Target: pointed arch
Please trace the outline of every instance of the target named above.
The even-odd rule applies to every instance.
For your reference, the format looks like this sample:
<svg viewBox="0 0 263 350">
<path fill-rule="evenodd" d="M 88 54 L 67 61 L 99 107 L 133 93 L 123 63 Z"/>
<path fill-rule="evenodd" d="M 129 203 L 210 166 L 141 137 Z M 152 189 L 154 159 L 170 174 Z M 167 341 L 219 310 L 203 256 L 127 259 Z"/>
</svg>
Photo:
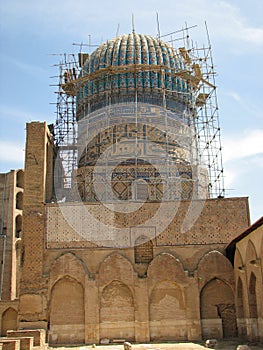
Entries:
<svg viewBox="0 0 263 350">
<path fill-rule="evenodd" d="M 55 259 L 55 260 L 51 266 L 50 271 L 50 285 L 52 286 L 60 279 L 64 276 L 67 275 L 71 276 L 84 286 L 85 275 L 89 274 L 89 272 L 86 266 L 81 259 L 80 259 L 75 255 L 73 253 L 69 252 L 61 255 Z"/>
<path fill-rule="evenodd" d="M 150 289 L 154 287 L 157 283 L 163 280 L 168 280 L 175 281 L 178 283 L 182 283 L 186 282 L 186 278 L 182 263 L 179 259 L 174 257 L 171 253 L 161 253 L 155 257 L 149 265 L 147 272 L 148 278 L 148 284 Z"/>
<path fill-rule="evenodd" d="M 80 344 L 84 343 L 84 288 L 77 280 L 69 276 L 64 276 L 55 283 L 51 290 L 50 311 L 50 324 L 49 341 L 53 344 L 67 344 L 71 343 Z"/>
<path fill-rule="evenodd" d="M 241 270 L 244 265 L 244 264 L 241 253 L 240 252 L 238 248 L 236 248 L 234 260 L 234 265 L 235 269 Z"/>
<path fill-rule="evenodd" d="M 17 171 L 16 176 L 16 186 L 22 188 L 24 188 L 24 171 L 21 169 Z"/>
<path fill-rule="evenodd" d="M 113 280 L 107 285 L 103 288 L 101 293 L 100 300 L 100 337 L 105 338 L 114 339 L 123 338 L 127 340 L 134 340 L 135 335 L 134 324 L 135 315 L 134 314 L 134 300 L 133 295 L 131 289 L 127 285 L 122 282 L 118 280 Z"/>
<path fill-rule="evenodd" d="M 101 287 L 105 286 L 111 282 L 116 279 L 121 280 L 125 284 L 126 284 L 131 288 L 133 284 L 134 272 L 133 266 L 129 260 L 124 256 L 118 253 L 113 253 L 106 257 L 101 264 L 99 270 L 99 282 Z"/>
<path fill-rule="evenodd" d="M 246 252 L 246 260 L 245 258 L 246 264 L 248 264 L 252 261 L 253 261 L 257 260 L 257 256 L 256 249 L 253 242 L 250 240 L 249 240 L 247 245 Z"/>
<path fill-rule="evenodd" d="M 7 330 L 16 330 L 17 328 L 17 318 L 18 314 L 16 310 L 14 308 L 10 307 L 4 311 L 2 315 L 1 336 L 6 336 Z"/>
<path fill-rule="evenodd" d="M 150 321 L 150 340 L 170 340 L 187 339 L 186 314 L 186 310 L 183 292 L 179 285 L 172 281 L 164 280 L 155 285 L 152 291 L 150 299 L 150 313 L 149 317 Z"/>
<path fill-rule="evenodd" d="M 205 254 L 201 259 L 198 265 L 198 270 L 199 284 L 201 288 L 212 279 L 216 278 L 221 279 L 226 281 L 234 287 L 234 273 L 233 268 L 229 260 L 219 251 L 214 250 Z"/>
<path fill-rule="evenodd" d="M 215 337 L 219 338 L 226 337 L 233 337 L 237 335 L 236 316 L 234 302 L 234 294 L 231 288 L 227 283 L 220 279 L 214 278 L 205 284 L 201 291 L 200 296 L 200 300 L 202 328 L 203 337 Z"/>
</svg>

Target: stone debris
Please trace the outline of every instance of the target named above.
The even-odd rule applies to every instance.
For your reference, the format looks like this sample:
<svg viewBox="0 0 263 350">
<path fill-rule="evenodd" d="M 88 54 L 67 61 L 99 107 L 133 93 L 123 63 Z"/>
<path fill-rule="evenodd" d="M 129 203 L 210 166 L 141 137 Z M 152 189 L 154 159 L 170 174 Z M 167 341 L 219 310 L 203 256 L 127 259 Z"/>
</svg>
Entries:
<svg viewBox="0 0 263 350">
<path fill-rule="evenodd" d="M 250 350 L 250 347 L 247 345 L 238 345 L 236 349 L 237 350 Z"/>
<path fill-rule="evenodd" d="M 104 344 L 102 345 L 109 344 L 110 343 L 110 339 L 106 338 L 102 338 L 100 341 L 100 344 Z"/>
<path fill-rule="evenodd" d="M 215 339 L 208 339 L 207 341 L 206 339 L 205 346 L 207 348 L 212 348 L 212 349 L 216 348 L 217 344 L 217 340 Z"/>
<path fill-rule="evenodd" d="M 124 350 L 132 350 L 132 344 L 128 342 L 124 342 L 123 346 L 124 344 Z"/>
</svg>

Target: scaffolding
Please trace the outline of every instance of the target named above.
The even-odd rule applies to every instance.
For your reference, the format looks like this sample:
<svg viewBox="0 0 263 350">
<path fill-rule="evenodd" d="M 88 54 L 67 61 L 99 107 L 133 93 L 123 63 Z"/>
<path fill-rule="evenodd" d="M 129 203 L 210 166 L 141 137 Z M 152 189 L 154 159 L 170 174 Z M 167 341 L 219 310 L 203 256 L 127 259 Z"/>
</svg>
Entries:
<svg viewBox="0 0 263 350">
<path fill-rule="evenodd" d="M 78 61 L 75 54 L 65 54 L 61 56 L 60 63 L 54 66 L 59 68 L 59 75 L 51 78 L 58 78 L 58 84 L 54 85 L 58 88 L 55 92 L 57 94 L 56 109 L 56 120 L 54 126 L 55 145 L 56 145 L 58 151 L 57 156 L 60 160 L 63 167 L 62 184 L 63 188 L 67 189 L 71 188 L 72 173 L 77 167 L 77 133 L 76 110 L 76 97 L 74 94 L 70 94 L 64 91 L 62 87 L 69 80 L 76 79 L 79 71 Z"/>
<path fill-rule="evenodd" d="M 78 153 L 78 125 L 77 120 L 81 114 L 92 118 L 93 108 L 106 108 L 129 101 L 123 101 L 118 95 L 118 101 L 106 90 L 94 96 L 90 96 L 85 86 L 89 82 L 100 84 L 103 79 L 106 87 L 108 81 L 117 75 L 124 74 L 132 76 L 136 79 L 140 76 L 154 74 L 161 76 L 161 86 L 156 88 L 157 95 L 146 94 L 142 97 L 136 92 L 130 99 L 138 106 L 139 102 L 162 106 L 164 110 L 168 109 L 165 115 L 163 128 L 166 136 L 169 129 L 169 109 L 174 108 L 168 104 L 169 100 L 183 98 L 187 107 L 187 112 L 182 115 L 186 122 L 194 131 L 194 139 L 191 146 L 197 148 L 197 162 L 207 168 L 208 178 L 208 190 L 210 198 L 225 197 L 224 185 L 219 118 L 215 79 L 215 73 L 209 36 L 207 30 L 207 45 L 200 48 L 190 40 L 187 27 L 181 30 L 168 34 L 171 38 L 168 42 L 176 56 L 184 61 L 184 67 L 179 71 L 175 71 L 164 65 L 134 64 L 111 66 L 99 69 L 93 72 L 87 71 L 83 65 L 89 54 L 79 52 L 78 56 L 74 54 L 63 55 L 59 65 L 59 79 L 57 95 L 57 116 L 55 126 L 55 138 L 58 151 L 58 156 L 63 166 L 64 171 L 63 175 L 64 189 L 70 189 L 73 185 L 72 180 L 74 171 L 78 169 L 78 163 L 81 157 Z M 167 87 L 164 78 L 168 82 L 178 77 L 188 86 L 188 90 L 179 95 L 173 91 L 173 94 Z M 81 93 L 83 101 L 81 106 L 82 110 L 77 111 L 76 100 Z M 181 38 L 173 37 L 178 33 L 183 34 Z M 166 36 L 159 36 L 158 40 Z M 168 146 L 168 136 L 166 142 Z"/>
</svg>

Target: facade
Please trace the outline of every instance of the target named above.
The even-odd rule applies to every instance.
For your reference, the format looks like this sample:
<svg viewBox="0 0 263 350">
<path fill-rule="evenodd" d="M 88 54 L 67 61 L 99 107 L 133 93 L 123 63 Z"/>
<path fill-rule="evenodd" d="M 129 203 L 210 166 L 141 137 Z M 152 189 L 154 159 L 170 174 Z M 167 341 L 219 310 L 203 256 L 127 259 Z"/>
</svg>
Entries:
<svg viewBox="0 0 263 350">
<path fill-rule="evenodd" d="M 66 69 L 60 87 L 64 92 L 66 101 L 76 101 L 76 120 L 71 116 L 67 134 L 45 123 L 35 122 L 27 124 L 25 171 L 12 172 L 1 177 L 3 203 L 1 245 L 4 266 L 2 270 L 1 329 L 3 335 L 8 328 L 30 329 L 35 328 L 47 329 L 49 344 L 71 344 L 98 343 L 105 338 L 111 341 L 122 339 L 139 342 L 166 340 L 198 340 L 209 337 L 224 338 L 250 334 L 242 325 L 243 320 L 237 307 L 237 284 L 233 266 L 226 254 L 226 247 L 249 226 L 248 198 L 225 198 L 220 191 L 215 198 L 211 193 L 212 182 L 211 171 L 213 161 L 208 168 L 201 155 L 206 151 L 202 148 L 198 126 L 206 101 L 213 95 L 214 87 L 201 73 L 201 67 L 192 61 L 184 47 L 177 51 L 159 39 L 133 33 L 104 43 L 90 55 L 79 54 L 80 71 Z M 198 91 L 199 85 L 211 92 Z M 24 174 L 23 185 L 18 179 Z M 20 223 L 23 209 L 22 232 Z M 77 137 L 71 132 L 76 129 Z"/>
<path fill-rule="evenodd" d="M 236 301 L 237 323 L 239 334 L 243 336 L 246 334 L 251 341 L 258 340 L 262 342 L 263 338 L 262 331 L 263 327 L 262 322 L 263 317 L 262 313 L 263 307 L 262 303 L 263 297 L 262 293 L 263 273 L 262 256 L 263 258 L 263 217 L 262 217 L 252 225 L 243 233 L 231 242 L 227 248 L 227 253 L 229 257 L 234 263 L 234 267 L 236 291 Z"/>
</svg>

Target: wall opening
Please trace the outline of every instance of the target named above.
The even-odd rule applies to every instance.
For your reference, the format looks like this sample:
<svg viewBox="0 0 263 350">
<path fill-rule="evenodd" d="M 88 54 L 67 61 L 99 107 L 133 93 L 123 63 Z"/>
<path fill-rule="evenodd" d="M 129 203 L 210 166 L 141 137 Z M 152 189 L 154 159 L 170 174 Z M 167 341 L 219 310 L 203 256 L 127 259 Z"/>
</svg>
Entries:
<svg viewBox="0 0 263 350">
<path fill-rule="evenodd" d="M 6 336 L 7 330 L 16 330 L 17 328 L 17 311 L 12 308 L 8 308 L 2 315 L 2 321 L 1 334 L 2 336 Z"/>
<path fill-rule="evenodd" d="M 22 232 L 22 215 L 17 215 L 15 221 L 15 232 L 16 238 L 21 238 Z"/>
<path fill-rule="evenodd" d="M 148 263 L 152 261 L 153 257 L 153 244 L 151 240 L 147 237 L 145 236 L 141 236 L 136 239 L 135 244 L 134 251 L 134 255 L 135 263 Z"/>
<path fill-rule="evenodd" d="M 23 170 L 19 170 L 16 175 L 16 186 L 20 188 L 24 188 L 24 172 Z"/>
<path fill-rule="evenodd" d="M 16 196 L 16 209 L 23 210 L 23 192 L 18 192 Z"/>
</svg>

